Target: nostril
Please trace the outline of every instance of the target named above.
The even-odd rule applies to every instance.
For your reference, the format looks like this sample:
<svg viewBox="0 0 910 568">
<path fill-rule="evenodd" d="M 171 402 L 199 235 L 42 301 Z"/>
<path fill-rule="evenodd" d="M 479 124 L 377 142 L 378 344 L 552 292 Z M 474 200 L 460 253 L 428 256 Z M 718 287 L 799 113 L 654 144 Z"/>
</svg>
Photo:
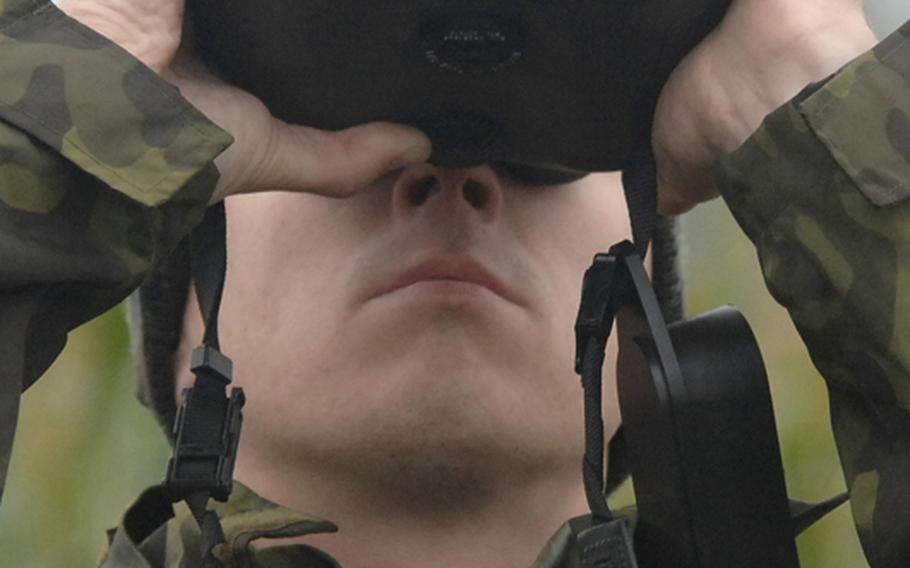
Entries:
<svg viewBox="0 0 910 568">
<path fill-rule="evenodd" d="M 409 203 L 413 206 L 420 206 L 426 203 L 430 195 L 438 185 L 438 180 L 433 176 L 426 176 L 415 181 L 411 187 L 408 196 Z"/>
<path fill-rule="evenodd" d="M 471 179 L 468 179 L 464 185 L 463 190 L 465 198 L 471 206 L 477 209 L 481 209 L 485 207 L 489 199 L 489 191 L 481 183 Z"/>
</svg>

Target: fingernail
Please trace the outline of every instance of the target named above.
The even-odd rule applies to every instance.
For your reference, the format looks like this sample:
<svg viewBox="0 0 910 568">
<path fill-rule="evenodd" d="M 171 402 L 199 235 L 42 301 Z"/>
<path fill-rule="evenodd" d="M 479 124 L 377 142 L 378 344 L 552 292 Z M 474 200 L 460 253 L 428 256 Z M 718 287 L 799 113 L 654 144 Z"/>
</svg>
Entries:
<svg viewBox="0 0 910 568">
<path fill-rule="evenodd" d="M 401 165 L 406 165 L 422 163 L 427 161 L 430 157 L 432 153 L 432 145 L 428 137 L 421 135 L 419 140 L 414 144 L 406 149 L 401 155 Z"/>
</svg>

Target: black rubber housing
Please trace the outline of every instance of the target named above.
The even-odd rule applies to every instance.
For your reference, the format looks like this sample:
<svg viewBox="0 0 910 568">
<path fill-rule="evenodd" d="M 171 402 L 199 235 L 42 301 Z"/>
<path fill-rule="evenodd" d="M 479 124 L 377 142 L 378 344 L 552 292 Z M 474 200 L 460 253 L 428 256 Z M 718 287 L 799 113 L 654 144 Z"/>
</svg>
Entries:
<svg viewBox="0 0 910 568">
<path fill-rule="evenodd" d="M 665 326 L 639 256 L 623 253 L 628 279 L 616 316 L 619 344 L 617 387 L 639 515 L 634 540 L 641 568 L 767 568 L 799 568 L 768 379 L 760 352 L 746 318 L 730 306 Z"/>
<path fill-rule="evenodd" d="M 400 1 L 330 0 L 190 0 L 188 8 L 204 59 L 232 82 L 258 95 L 276 116 L 288 122 L 335 130 L 375 120 L 388 120 L 419 126 L 432 137 L 435 153 L 432 161 L 444 166 L 461 167 L 500 161 L 542 167 L 555 171 L 611 171 L 625 168 L 647 136 L 659 90 L 679 61 L 721 20 L 731 0 L 503 0 L 467 1 L 421 0 Z"/>
</svg>

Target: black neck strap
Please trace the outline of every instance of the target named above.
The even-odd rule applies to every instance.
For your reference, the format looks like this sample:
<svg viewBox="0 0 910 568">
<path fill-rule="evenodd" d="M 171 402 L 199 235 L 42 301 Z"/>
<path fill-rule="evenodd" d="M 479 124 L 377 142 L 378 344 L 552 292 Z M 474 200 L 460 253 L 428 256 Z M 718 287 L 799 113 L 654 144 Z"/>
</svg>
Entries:
<svg viewBox="0 0 910 568">
<path fill-rule="evenodd" d="M 616 271 L 616 259 L 610 255 L 598 254 L 584 276 L 580 306 L 575 326 L 576 338 L 576 351 L 575 370 L 581 377 L 584 396 L 585 452 L 583 459 L 583 478 L 586 496 L 591 511 L 596 520 L 609 521 L 613 519 L 605 495 L 604 456 L 605 440 L 602 413 L 602 369 L 604 364 L 606 343 L 612 330 L 614 318 L 613 289 Z"/>
<path fill-rule="evenodd" d="M 576 354 L 575 371 L 581 375 L 584 392 L 585 434 L 585 455 L 583 461 L 583 476 L 587 500 L 593 516 L 608 522 L 613 518 L 606 501 L 604 466 L 605 438 L 602 413 L 602 372 L 606 344 L 612 329 L 615 313 L 614 299 L 617 259 L 615 255 L 599 254 L 585 274 L 576 328 Z M 657 189 L 656 168 L 652 150 L 649 143 L 643 145 L 636 160 L 623 171 L 623 184 L 633 233 L 634 247 L 640 258 L 644 258 L 657 224 Z"/>
<path fill-rule="evenodd" d="M 219 350 L 218 321 L 226 274 L 226 213 L 223 201 L 208 208 L 202 222 L 190 236 L 191 271 L 200 310 L 204 323 L 204 331 L 203 344 Z"/>
<path fill-rule="evenodd" d="M 629 291 L 628 262 L 643 267 L 641 258 L 635 250 L 641 247 L 625 242 L 612 248 L 609 254 L 598 254 L 584 276 L 581 301 L 575 327 L 576 335 L 576 350 L 575 371 L 580 374 L 584 393 L 585 451 L 583 459 L 583 482 L 591 515 L 572 525 L 583 567 L 614 566 L 621 568 L 635 568 L 637 564 L 628 520 L 621 517 L 614 517 L 608 505 L 605 492 L 606 482 L 604 458 L 605 442 L 602 408 L 602 372 L 607 341 L 612 330 L 617 311 Z M 630 292 L 637 295 L 640 291 L 637 281 Z"/>
<path fill-rule="evenodd" d="M 657 179 L 656 164 L 649 138 L 647 144 L 643 144 L 635 160 L 624 169 L 622 174 L 623 188 L 631 222 L 633 242 L 639 255 L 644 259 L 651 240 L 654 234 L 658 219 L 657 212 Z"/>
<path fill-rule="evenodd" d="M 220 566 L 212 552 L 213 547 L 225 539 L 216 513 L 206 509 L 209 498 L 226 502 L 232 489 L 233 471 L 242 420 L 241 409 L 245 401 L 242 389 L 232 388 L 230 397 L 226 396 L 225 389 L 232 381 L 232 361 L 219 351 L 218 319 L 226 272 L 226 223 L 224 202 L 209 207 L 202 222 L 190 236 L 192 276 L 205 329 L 202 344 L 192 352 L 191 369 L 196 376 L 193 386 L 184 391 L 184 400 L 179 408 L 175 425 L 175 442 L 164 485 L 166 491 L 172 501 L 186 500 L 202 532 L 200 556 L 205 567 Z"/>
</svg>

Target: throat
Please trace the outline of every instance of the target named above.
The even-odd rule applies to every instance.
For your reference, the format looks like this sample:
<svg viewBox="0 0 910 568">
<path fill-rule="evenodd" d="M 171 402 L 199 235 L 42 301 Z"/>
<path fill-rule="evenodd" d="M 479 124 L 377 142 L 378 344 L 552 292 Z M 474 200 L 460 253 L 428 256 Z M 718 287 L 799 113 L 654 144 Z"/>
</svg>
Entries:
<svg viewBox="0 0 910 568">
<path fill-rule="evenodd" d="M 402 568 L 433 566 L 471 566 L 500 568 L 530 565 L 548 540 L 567 519 L 586 513 L 586 503 L 580 477 L 574 468 L 561 472 L 551 469 L 545 472 L 513 471 L 491 476 L 468 463 L 461 468 L 437 463 L 399 463 L 396 474 L 370 475 L 362 471 L 352 477 L 352 471 L 341 474 L 310 473 L 304 477 L 296 476 L 294 483 L 278 484 L 275 479 L 240 479 L 267 499 L 332 520 L 339 526 L 339 533 L 301 537 L 293 541 L 317 547 L 332 555 L 345 568 L 363 568 L 379 566 Z M 284 541 L 257 541 L 257 547 L 289 544 Z"/>
</svg>

